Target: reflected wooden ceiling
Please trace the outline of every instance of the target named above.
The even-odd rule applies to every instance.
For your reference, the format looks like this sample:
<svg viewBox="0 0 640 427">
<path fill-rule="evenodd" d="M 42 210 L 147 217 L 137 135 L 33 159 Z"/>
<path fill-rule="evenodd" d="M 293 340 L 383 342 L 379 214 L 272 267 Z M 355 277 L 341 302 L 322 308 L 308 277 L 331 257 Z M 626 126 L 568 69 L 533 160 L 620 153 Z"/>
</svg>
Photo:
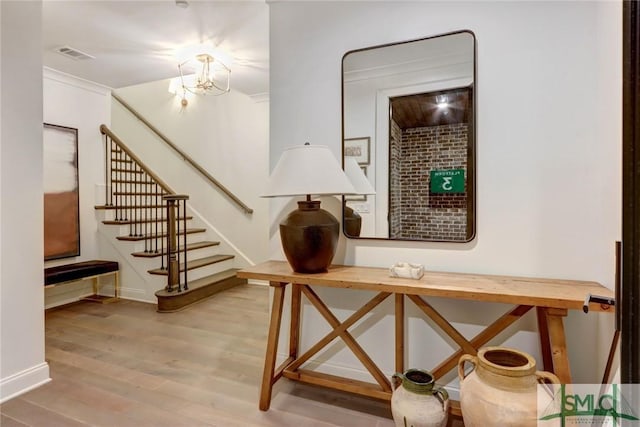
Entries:
<svg viewBox="0 0 640 427">
<path fill-rule="evenodd" d="M 417 94 L 390 98 L 392 117 L 401 129 L 442 125 L 461 123 L 468 123 L 470 111 L 469 104 L 471 88 L 466 88 L 448 91 Z"/>
</svg>

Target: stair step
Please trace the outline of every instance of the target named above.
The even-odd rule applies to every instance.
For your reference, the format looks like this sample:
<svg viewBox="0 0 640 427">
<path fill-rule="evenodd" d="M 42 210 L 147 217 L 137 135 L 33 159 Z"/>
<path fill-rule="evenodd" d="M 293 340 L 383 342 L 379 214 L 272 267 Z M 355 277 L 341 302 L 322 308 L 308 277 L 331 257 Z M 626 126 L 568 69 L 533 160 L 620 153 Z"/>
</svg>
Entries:
<svg viewBox="0 0 640 427">
<path fill-rule="evenodd" d="M 141 170 L 132 170 L 120 168 L 112 168 L 111 171 L 114 172 L 134 173 L 138 174 L 142 174 L 145 172 Z"/>
<path fill-rule="evenodd" d="M 135 192 L 137 191 L 129 192 L 119 192 L 117 191 L 112 194 L 115 196 L 151 196 L 162 197 L 163 195 L 162 193 L 158 192 Z"/>
<path fill-rule="evenodd" d="M 113 205 L 97 205 L 93 207 L 97 210 L 118 210 L 139 209 L 143 209 L 162 208 L 166 208 L 166 205 L 143 205 L 131 206 L 121 205 L 117 206 Z"/>
<path fill-rule="evenodd" d="M 132 220 L 103 220 L 102 223 L 106 225 L 121 225 L 140 224 L 160 222 L 166 222 L 166 218 L 161 217 L 159 218 L 144 219 Z M 194 216 L 187 216 L 185 220 L 192 220 Z M 185 217 L 180 217 L 179 220 L 181 221 L 185 219 Z"/>
<path fill-rule="evenodd" d="M 246 284 L 248 280 L 236 278 L 237 269 L 231 269 L 189 282 L 188 283 L 188 290 L 184 290 L 179 293 L 175 289 L 170 293 L 164 289 L 157 291 L 155 294 L 158 300 L 157 311 L 163 313 L 173 312 L 181 310 L 195 303 L 203 300 L 219 292 L 241 284 Z"/>
<path fill-rule="evenodd" d="M 148 185 L 152 185 L 157 184 L 153 181 L 149 181 L 129 180 L 123 180 L 115 179 L 110 181 L 113 183 L 118 183 L 131 184 Z"/>
<path fill-rule="evenodd" d="M 235 258 L 233 255 L 215 255 L 208 257 L 192 260 L 187 261 L 187 270 L 190 270 L 213 264 Z M 167 276 L 169 270 L 159 268 L 147 271 L 151 274 Z M 184 271 L 184 263 L 182 263 L 179 268 L 181 272 Z"/>
<path fill-rule="evenodd" d="M 216 246 L 220 244 L 220 242 L 212 241 L 203 241 L 194 243 L 187 244 L 186 249 L 187 251 L 199 249 L 209 247 Z M 131 255 L 135 257 L 152 258 L 163 256 L 163 252 L 136 252 L 131 254 Z M 180 252 L 184 249 L 182 247 L 178 247 L 178 251 Z"/>
<path fill-rule="evenodd" d="M 167 236 L 167 232 L 161 232 L 163 233 L 152 234 L 140 236 L 117 236 L 116 239 L 123 241 L 137 241 L 150 240 L 158 238 Z M 205 232 L 207 230 L 204 228 L 186 228 L 186 234 L 190 234 L 199 233 Z M 181 236 L 185 234 L 185 230 L 180 230 L 180 233 L 176 233 Z"/>
</svg>

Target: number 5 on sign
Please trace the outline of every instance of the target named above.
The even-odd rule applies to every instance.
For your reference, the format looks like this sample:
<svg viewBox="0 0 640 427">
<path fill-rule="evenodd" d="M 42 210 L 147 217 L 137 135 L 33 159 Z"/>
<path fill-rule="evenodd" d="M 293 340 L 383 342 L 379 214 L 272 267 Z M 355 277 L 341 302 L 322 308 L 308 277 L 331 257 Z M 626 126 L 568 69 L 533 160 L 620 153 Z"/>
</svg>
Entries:
<svg viewBox="0 0 640 427">
<path fill-rule="evenodd" d="M 453 170 L 434 170 L 430 172 L 430 191 L 433 193 L 464 193 L 465 181 L 465 173 L 464 169 L 455 169 Z"/>
</svg>

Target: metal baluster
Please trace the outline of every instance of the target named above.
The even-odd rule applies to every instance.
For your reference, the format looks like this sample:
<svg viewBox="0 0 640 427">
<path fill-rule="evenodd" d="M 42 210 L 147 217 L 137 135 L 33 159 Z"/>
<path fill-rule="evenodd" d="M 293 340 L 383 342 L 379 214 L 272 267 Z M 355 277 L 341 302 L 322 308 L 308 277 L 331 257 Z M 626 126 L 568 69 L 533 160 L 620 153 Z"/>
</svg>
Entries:
<svg viewBox="0 0 640 427">
<path fill-rule="evenodd" d="M 165 262 L 164 253 L 164 238 L 158 230 L 158 221 L 160 221 L 160 217 L 158 216 L 158 212 L 162 213 L 160 207 L 159 209 L 160 204 L 158 201 L 158 194 L 160 193 L 158 190 L 158 185 L 157 183 L 155 184 L 156 188 L 156 203 L 158 207 L 156 209 L 156 215 L 158 220 L 156 222 L 156 246 L 158 242 L 158 239 L 160 239 L 162 264 L 161 268 L 165 270 L 165 265 L 164 260 Z M 160 230 L 161 231 L 162 230 L 162 226 L 161 225 Z M 157 250 L 157 245 L 156 248 Z"/>
<path fill-rule="evenodd" d="M 180 211 L 179 207 L 181 202 L 178 199 L 176 208 L 178 216 L 174 220 L 176 232 L 170 234 L 172 242 L 175 237 L 176 245 L 171 248 L 176 250 L 177 262 L 178 268 L 179 270 L 181 265 L 184 265 L 184 269 L 186 270 L 186 264 L 181 264 L 181 251 L 178 250 L 178 246 L 180 234 L 181 233 L 179 215 Z M 180 279 L 181 273 L 178 269 L 177 281 L 178 279 L 178 292 L 182 291 L 180 284 Z"/>
<path fill-rule="evenodd" d="M 145 207 L 143 210 L 143 216 L 144 234 L 147 238 L 145 240 L 145 253 L 151 252 L 148 247 L 152 245 L 150 238 L 149 240 L 150 235 L 149 230 L 149 221 L 150 221 L 148 197 L 149 196 L 145 195 Z M 146 171 L 142 176 L 142 183 L 143 183 L 142 187 L 146 193 L 149 189 L 147 183 L 148 177 Z"/>
<path fill-rule="evenodd" d="M 187 271 L 188 271 L 186 267 L 187 263 L 187 232 L 186 234 L 187 227 L 186 223 L 187 219 L 186 210 L 186 200 L 183 200 L 182 206 L 183 220 L 183 227 L 185 231 L 183 238 L 183 249 L 185 269 L 184 270 L 184 291 L 188 290 Z"/>
<path fill-rule="evenodd" d="M 115 178 L 117 181 L 117 176 L 114 176 L 115 173 L 113 165 L 114 147 L 115 143 L 109 138 L 110 157 L 109 161 L 110 167 L 110 175 L 111 185 L 109 190 L 109 196 L 110 206 L 113 206 L 114 202 L 113 201 L 114 183 L 113 182 Z"/>
<path fill-rule="evenodd" d="M 131 197 L 132 192 L 131 189 L 133 178 L 133 163 L 126 162 L 122 165 L 128 172 L 128 177 L 125 194 L 125 198 L 127 209 L 129 224 L 129 236 L 134 236 L 134 222 L 132 206 L 133 204 Z M 131 160 L 127 154 L 126 161 Z"/>
<path fill-rule="evenodd" d="M 109 199 L 108 192 L 109 184 L 108 173 L 110 161 L 108 140 L 108 136 L 105 134 L 104 142 L 105 144 L 105 199 L 104 204 L 105 206 L 109 206 Z"/>
<path fill-rule="evenodd" d="M 170 255 L 171 249 L 169 243 L 167 246 L 168 248 L 166 256 L 167 270 L 168 270 L 167 279 L 167 286 L 166 288 L 168 292 L 173 292 L 173 284 L 171 279 L 173 270 L 171 263 Z M 171 212 L 171 204 L 168 200 L 166 203 L 166 221 L 169 223 L 171 215 L 170 210 Z"/>
<path fill-rule="evenodd" d="M 124 183 L 124 174 L 119 162 L 115 162 L 114 164 L 116 168 L 118 177 L 118 183 L 115 196 L 116 204 L 118 215 L 118 221 L 124 221 L 124 214 L 122 204 L 122 198 L 121 194 Z M 119 148 L 119 152 L 117 154 L 116 159 L 122 160 L 123 154 L 123 150 Z"/>
<path fill-rule="evenodd" d="M 143 206 L 144 206 L 144 195 L 142 191 L 141 186 L 140 178 L 142 175 L 142 170 L 140 166 L 136 162 L 136 169 L 134 191 L 137 195 L 138 204 L 137 207 L 138 209 L 135 210 L 136 222 L 136 232 L 138 237 L 143 237 L 142 228 L 143 224 L 141 223 Z"/>
</svg>

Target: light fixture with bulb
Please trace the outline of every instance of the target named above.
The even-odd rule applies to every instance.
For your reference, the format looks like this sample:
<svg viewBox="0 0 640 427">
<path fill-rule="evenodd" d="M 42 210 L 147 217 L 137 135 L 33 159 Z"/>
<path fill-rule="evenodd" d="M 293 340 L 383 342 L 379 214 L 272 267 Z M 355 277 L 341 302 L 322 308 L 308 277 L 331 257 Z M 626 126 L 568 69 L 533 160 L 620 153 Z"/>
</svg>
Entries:
<svg viewBox="0 0 640 427">
<path fill-rule="evenodd" d="M 198 95 L 221 95 L 230 91 L 230 57 L 219 50 L 216 50 L 205 44 L 199 45 L 186 47 L 180 50 L 177 55 L 179 58 L 178 68 L 180 75 L 171 81 L 169 91 L 178 95 L 182 98 L 181 102 L 183 106 L 187 106 L 187 93 Z"/>
<path fill-rule="evenodd" d="M 449 106 L 448 99 L 447 95 L 440 95 L 436 97 L 437 108 L 442 109 L 446 108 Z"/>
</svg>

